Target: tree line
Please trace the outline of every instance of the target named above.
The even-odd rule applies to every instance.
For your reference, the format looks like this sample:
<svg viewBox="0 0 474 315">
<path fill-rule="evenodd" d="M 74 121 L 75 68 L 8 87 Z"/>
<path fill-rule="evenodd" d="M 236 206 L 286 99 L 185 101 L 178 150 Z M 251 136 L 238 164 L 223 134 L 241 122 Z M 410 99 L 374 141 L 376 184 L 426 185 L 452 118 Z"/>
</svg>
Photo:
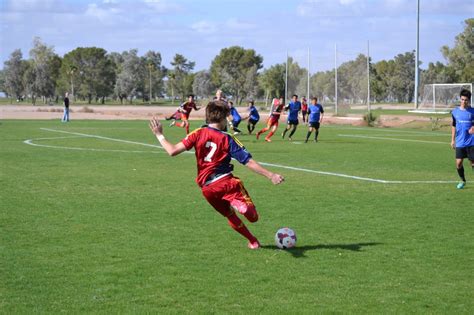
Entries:
<svg viewBox="0 0 474 315">
<path fill-rule="evenodd" d="M 28 59 L 24 59 L 20 49 L 13 51 L 0 72 L 0 88 L 8 97 L 17 99 L 30 98 L 34 105 L 39 98 L 44 103 L 59 99 L 67 90 L 77 99 L 104 103 L 108 97 L 132 104 L 136 100 L 150 102 L 166 96 L 172 99 L 184 99 L 187 94 L 194 94 L 198 97 L 206 98 L 212 95 L 217 88 L 221 89 L 238 103 L 245 99 L 280 97 L 285 94 L 285 83 L 286 63 L 275 64 L 263 70 L 263 57 L 254 50 L 235 46 L 222 49 L 212 61 L 210 69 L 194 72 L 195 62 L 189 60 L 181 54 L 176 54 L 167 68 L 162 63 L 161 53 L 154 51 L 149 51 L 140 56 L 135 48 L 121 53 L 108 51 L 97 47 L 78 47 L 61 57 L 56 54 L 53 47 L 46 44 L 39 38 L 34 38 Z M 375 102 L 412 102 L 414 95 L 415 53 L 412 51 L 399 54 L 392 59 L 379 61 L 374 63 L 369 60 L 370 86 L 371 100 Z M 446 62 L 429 63 L 427 69 L 421 71 L 421 84 L 437 83 L 474 82 L 474 18 L 464 20 L 465 27 L 463 32 L 456 36 L 453 48 L 444 45 L 441 50 Z M 367 98 L 367 55 L 361 54 L 354 59 L 343 63 L 337 67 L 338 81 L 338 94 L 351 103 L 365 102 Z M 313 73 L 310 79 L 310 93 L 324 99 L 335 100 L 335 69 Z M 307 87 L 307 70 L 289 57 L 288 62 L 288 85 L 293 93 L 305 96 Z"/>
</svg>

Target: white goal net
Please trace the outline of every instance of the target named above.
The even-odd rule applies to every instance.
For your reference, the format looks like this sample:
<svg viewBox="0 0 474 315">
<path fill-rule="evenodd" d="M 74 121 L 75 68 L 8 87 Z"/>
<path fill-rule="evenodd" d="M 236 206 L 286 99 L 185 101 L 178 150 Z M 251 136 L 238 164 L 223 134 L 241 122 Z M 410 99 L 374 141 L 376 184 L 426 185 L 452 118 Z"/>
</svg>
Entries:
<svg viewBox="0 0 474 315">
<path fill-rule="evenodd" d="M 423 96 L 419 107 L 415 112 L 440 113 L 449 113 L 452 109 L 460 104 L 460 93 L 462 89 L 466 89 L 472 92 L 472 83 L 458 83 L 456 84 L 430 84 L 424 85 Z"/>
</svg>

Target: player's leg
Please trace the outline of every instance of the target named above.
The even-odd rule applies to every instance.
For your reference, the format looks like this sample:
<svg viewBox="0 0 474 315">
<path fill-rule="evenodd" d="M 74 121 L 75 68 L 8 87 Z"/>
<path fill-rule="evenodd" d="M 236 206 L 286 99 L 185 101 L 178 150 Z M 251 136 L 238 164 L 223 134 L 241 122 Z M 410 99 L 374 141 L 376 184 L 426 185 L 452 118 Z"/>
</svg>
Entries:
<svg viewBox="0 0 474 315">
<path fill-rule="evenodd" d="M 457 153 L 456 162 L 456 168 L 459 178 L 460 176 L 461 181 L 457 186 L 458 189 L 463 189 L 466 183 L 465 172 L 463 165 L 463 162 L 464 158 L 459 158 L 457 157 L 462 155 L 458 154 L 458 149 L 462 149 L 460 148 L 456 148 Z"/>
<path fill-rule="evenodd" d="M 251 133 L 251 125 L 250 120 L 247 125 L 248 134 L 250 135 Z"/>
<path fill-rule="evenodd" d="M 282 138 L 283 140 L 288 130 L 291 128 L 291 125 L 288 121 L 287 125 L 282 134 Z"/>
<path fill-rule="evenodd" d="M 234 210 L 231 206 L 230 201 L 222 198 L 226 195 L 226 190 L 224 185 L 227 178 L 219 181 L 208 186 L 202 187 L 202 192 L 207 201 L 222 215 L 227 218 L 229 226 L 234 230 L 246 238 L 249 242 L 249 247 L 254 248 L 259 248 L 259 243 L 257 239 L 248 229 L 242 221 L 236 214 Z"/>
<path fill-rule="evenodd" d="M 271 126 L 271 130 L 269 134 L 265 137 L 265 141 L 270 142 L 271 142 L 270 138 L 275 134 L 278 127 L 278 121 L 276 122 Z"/>
<path fill-rule="evenodd" d="M 310 136 L 313 130 L 313 127 L 310 126 L 307 133 L 305 143 L 307 143 Z"/>
<path fill-rule="evenodd" d="M 186 134 L 189 134 L 189 127 L 190 125 L 188 120 L 183 121 L 185 124 Z"/>
<path fill-rule="evenodd" d="M 297 123 L 296 123 L 292 125 L 292 130 L 289 136 L 289 140 L 293 140 L 291 139 L 295 132 L 297 128 Z"/>
<path fill-rule="evenodd" d="M 234 121 L 236 120 L 232 121 L 233 131 L 234 129 L 234 134 L 238 134 L 241 133 L 241 130 L 238 129 L 238 127 L 241 121 Z"/>
<path fill-rule="evenodd" d="M 318 140 L 319 132 L 320 124 L 319 122 L 315 124 L 315 142 L 319 141 Z"/>
<path fill-rule="evenodd" d="M 245 216 L 252 223 L 258 221 L 258 214 L 256 210 L 255 206 L 251 198 L 240 179 L 236 177 L 232 177 L 230 180 L 231 185 L 229 186 L 230 188 L 227 193 L 223 198 L 229 201 L 232 208 Z"/>
</svg>

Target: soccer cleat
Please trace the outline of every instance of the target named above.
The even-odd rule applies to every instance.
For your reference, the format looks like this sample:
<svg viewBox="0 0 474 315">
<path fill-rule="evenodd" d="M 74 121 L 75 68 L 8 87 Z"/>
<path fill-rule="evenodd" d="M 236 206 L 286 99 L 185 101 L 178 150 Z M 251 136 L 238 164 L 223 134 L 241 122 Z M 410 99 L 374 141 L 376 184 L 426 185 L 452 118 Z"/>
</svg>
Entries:
<svg viewBox="0 0 474 315">
<path fill-rule="evenodd" d="M 260 244 L 258 240 L 253 241 L 255 242 L 250 242 L 249 240 L 248 244 L 248 248 L 254 250 L 254 249 L 258 249 L 260 248 Z"/>
<path fill-rule="evenodd" d="M 272 142 L 272 140 L 268 138 L 265 138 L 265 141 L 268 142 Z"/>
<path fill-rule="evenodd" d="M 307 140 L 306 138 L 305 143 L 308 143 L 308 139 Z"/>
<path fill-rule="evenodd" d="M 290 137 L 287 139 L 290 141 L 292 141 L 292 138 Z"/>
<path fill-rule="evenodd" d="M 175 125 L 176 123 L 176 122 L 174 119 L 170 124 L 169 126 L 171 127 Z"/>
<path fill-rule="evenodd" d="M 466 183 L 465 182 L 461 182 L 457 185 L 457 189 L 463 189 L 465 187 Z"/>
<path fill-rule="evenodd" d="M 281 136 L 282 136 L 282 139 L 284 139 L 285 134 L 283 132 Z"/>
</svg>

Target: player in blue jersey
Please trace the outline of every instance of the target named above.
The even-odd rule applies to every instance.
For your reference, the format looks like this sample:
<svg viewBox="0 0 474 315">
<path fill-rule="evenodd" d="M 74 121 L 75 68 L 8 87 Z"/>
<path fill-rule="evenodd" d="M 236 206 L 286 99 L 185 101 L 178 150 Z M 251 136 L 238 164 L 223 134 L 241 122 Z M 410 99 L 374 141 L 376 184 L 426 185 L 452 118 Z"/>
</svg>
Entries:
<svg viewBox="0 0 474 315">
<path fill-rule="evenodd" d="M 463 164 L 464 159 L 467 158 L 470 160 L 472 168 L 474 169 L 474 108 L 470 107 L 471 92 L 467 90 L 462 90 L 460 94 L 460 106 L 456 108 L 452 111 L 452 135 L 451 146 L 456 152 L 456 166 L 458 174 L 462 181 L 457 186 L 458 189 L 462 189 L 466 185 L 466 181 Z"/>
<path fill-rule="evenodd" d="M 297 128 L 298 123 L 299 125 L 298 115 L 301 110 L 301 104 L 298 100 L 298 96 L 297 95 L 293 95 L 292 97 L 292 101 L 286 106 L 285 110 L 288 110 L 287 126 L 282 135 L 283 140 L 285 136 L 287 131 L 292 127 L 292 131 L 290 132 L 289 139 L 291 142 L 292 138 L 292 137 L 295 132 Z"/>
<path fill-rule="evenodd" d="M 248 119 L 248 120 L 247 128 L 250 136 L 254 130 L 256 125 L 260 119 L 260 116 L 258 111 L 254 104 L 254 101 L 252 100 L 248 102 L 248 107 L 249 115 L 242 119 Z"/>
<path fill-rule="evenodd" d="M 228 119 L 229 120 L 231 129 L 234 131 L 234 135 L 241 133 L 241 132 L 238 128 L 239 125 L 242 119 L 236 108 L 233 106 L 233 102 L 232 101 L 228 101 L 228 105 L 230 109 L 230 113 Z"/>
<path fill-rule="evenodd" d="M 324 110 L 322 106 L 323 105 L 318 104 L 317 101 L 317 97 L 313 97 L 311 100 L 311 104 L 308 109 L 308 113 L 309 119 L 308 117 L 309 130 L 308 130 L 305 142 L 306 144 L 313 130 L 315 131 L 315 136 L 314 141 L 317 142 L 318 140 L 319 130 L 321 122 L 322 123 L 324 115 Z"/>
</svg>

